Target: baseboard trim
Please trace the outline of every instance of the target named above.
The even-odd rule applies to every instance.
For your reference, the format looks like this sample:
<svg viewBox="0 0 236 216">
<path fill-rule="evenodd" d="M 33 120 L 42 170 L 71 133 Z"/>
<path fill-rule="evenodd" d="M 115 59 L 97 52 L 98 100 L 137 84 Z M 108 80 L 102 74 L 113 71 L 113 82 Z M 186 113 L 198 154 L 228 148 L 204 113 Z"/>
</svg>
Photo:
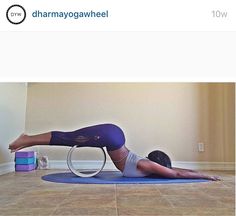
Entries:
<svg viewBox="0 0 236 216">
<path fill-rule="evenodd" d="M 215 170 L 234 171 L 235 169 L 235 163 L 233 162 L 191 162 L 177 161 L 173 161 L 172 163 L 173 167 L 177 167 L 181 168 L 197 170 Z M 79 167 L 82 169 L 92 169 L 96 167 L 99 162 L 101 165 L 101 161 L 75 161 L 74 163 L 76 167 L 79 163 Z M 49 163 L 49 169 L 69 169 L 65 160 L 50 160 Z M 10 162 L 6 163 L 0 164 L 0 175 L 1 175 L 12 172 L 15 170 L 15 166 L 14 162 Z M 116 170 L 116 168 L 112 162 L 107 160 L 104 170 Z"/>
<path fill-rule="evenodd" d="M 102 164 L 102 161 L 95 161 L 89 160 L 91 161 L 85 160 L 87 161 L 81 160 L 82 161 L 77 160 L 79 161 L 74 161 L 73 164 L 75 167 L 79 167 L 81 169 L 92 169 L 99 166 L 98 165 Z M 63 160 L 50 160 L 49 163 L 49 169 L 68 169 L 67 162 Z M 110 161 L 107 161 L 104 167 L 105 170 L 116 170 L 116 168 L 114 164 Z"/>
<path fill-rule="evenodd" d="M 174 161 L 173 164 L 174 167 L 178 167 L 187 169 L 200 170 L 221 170 L 226 171 L 235 170 L 235 163 L 233 162 L 190 162 L 178 161 Z"/>
<path fill-rule="evenodd" d="M 14 162 L 10 162 L 6 163 L 0 164 L 0 175 L 1 175 L 12 172 L 15 170 L 15 166 Z"/>
</svg>

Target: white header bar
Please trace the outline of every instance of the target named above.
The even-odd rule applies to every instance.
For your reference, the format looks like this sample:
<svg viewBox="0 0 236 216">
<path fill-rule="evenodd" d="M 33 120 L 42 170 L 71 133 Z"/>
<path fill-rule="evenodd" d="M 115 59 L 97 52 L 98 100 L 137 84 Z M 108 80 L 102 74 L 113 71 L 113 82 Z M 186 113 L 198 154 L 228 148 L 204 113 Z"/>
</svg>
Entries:
<svg viewBox="0 0 236 216">
<path fill-rule="evenodd" d="M 1 0 L 0 5 L 0 31 L 236 31 L 236 0 L 143 0 L 54 0 Z"/>
</svg>

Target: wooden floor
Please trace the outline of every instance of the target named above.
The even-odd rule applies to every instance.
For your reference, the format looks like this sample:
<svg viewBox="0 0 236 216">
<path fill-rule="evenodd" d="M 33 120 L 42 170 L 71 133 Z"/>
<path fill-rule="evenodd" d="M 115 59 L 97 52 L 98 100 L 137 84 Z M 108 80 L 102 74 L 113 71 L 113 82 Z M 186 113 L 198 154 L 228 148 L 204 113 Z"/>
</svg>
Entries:
<svg viewBox="0 0 236 216">
<path fill-rule="evenodd" d="M 41 176 L 49 173 L 62 172 L 62 170 L 39 170 L 27 173 L 11 173 L 0 176 L 0 215 L 6 216 L 9 215 L 64 215 L 126 215 L 162 215 L 169 216 L 173 215 L 200 216 L 235 216 L 235 176 L 233 171 L 217 172 L 210 171 L 204 173 L 215 175 L 220 175 L 224 181 L 218 182 L 194 183 L 183 184 L 155 185 L 87 185 L 52 183 L 41 180 Z"/>
</svg>

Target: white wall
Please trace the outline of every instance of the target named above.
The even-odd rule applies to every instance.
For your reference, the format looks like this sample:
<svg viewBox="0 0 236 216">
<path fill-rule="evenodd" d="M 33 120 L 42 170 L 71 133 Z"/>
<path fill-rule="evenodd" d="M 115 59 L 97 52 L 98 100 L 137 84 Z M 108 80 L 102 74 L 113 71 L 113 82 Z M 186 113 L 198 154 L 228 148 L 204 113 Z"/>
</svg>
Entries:
<svg viewBox="0 0 236 216">
<path fill-rule="evenodd" d="M 148 152 L 154 149 L 161 149 L 167 152 L 174 161 L 215 162 L 234 162 L 234 141 L 235 137 L 234 130 L 234 84 L 230 83 L 217 83 L 213 84 L 205 83 L 37 83 L 35 84 L 29 84 L 28 91 L 26 130 L 31 134 L 39 133 L 52 130 L 61 130 L 68 131 L 93 124 L 111 122 L 119 125 L 124 129 L 127 141 L 126 145 L 134 151 L 142 156 L 146 156 Z M 67 149 L 59 147 L 52 148 L 48 147 L 41 147 L 41 152 L 49 156 L 49 159 L 56 160 L 66 160 Z M 205 152 L 199 153 L 197 147 L 198 142 L 205 142 Z"/>
<path fill-rule="evenodd" d="M 0 83 L 0 173 L 5 169 L 8 164 L 13 162 L 14 158 L 14 154 L 9 153 L 8 147 L 9 143 L 15 139 L 21 133 L 25 131 L 25 119 L 26 109 L 27 89 L 27 85 L 24 83 Z"/>
</svg>

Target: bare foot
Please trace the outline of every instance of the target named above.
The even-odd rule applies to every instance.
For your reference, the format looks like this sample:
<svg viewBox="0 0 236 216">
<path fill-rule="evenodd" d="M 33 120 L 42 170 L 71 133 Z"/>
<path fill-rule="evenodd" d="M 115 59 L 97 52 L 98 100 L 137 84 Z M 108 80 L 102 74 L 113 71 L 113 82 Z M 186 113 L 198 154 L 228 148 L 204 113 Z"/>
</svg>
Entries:
<svg viewBox="0 0 236 216">
<path fill-rule="evenodd" d="M 11 150 L 11 153 L 15 152 L 23 148 L 29 147 L 28 146 L 26 140 L 28 136 L 25 134 L 21 134 L 16 140 L 9 145 L 9 149 Z"/>
</svg>

